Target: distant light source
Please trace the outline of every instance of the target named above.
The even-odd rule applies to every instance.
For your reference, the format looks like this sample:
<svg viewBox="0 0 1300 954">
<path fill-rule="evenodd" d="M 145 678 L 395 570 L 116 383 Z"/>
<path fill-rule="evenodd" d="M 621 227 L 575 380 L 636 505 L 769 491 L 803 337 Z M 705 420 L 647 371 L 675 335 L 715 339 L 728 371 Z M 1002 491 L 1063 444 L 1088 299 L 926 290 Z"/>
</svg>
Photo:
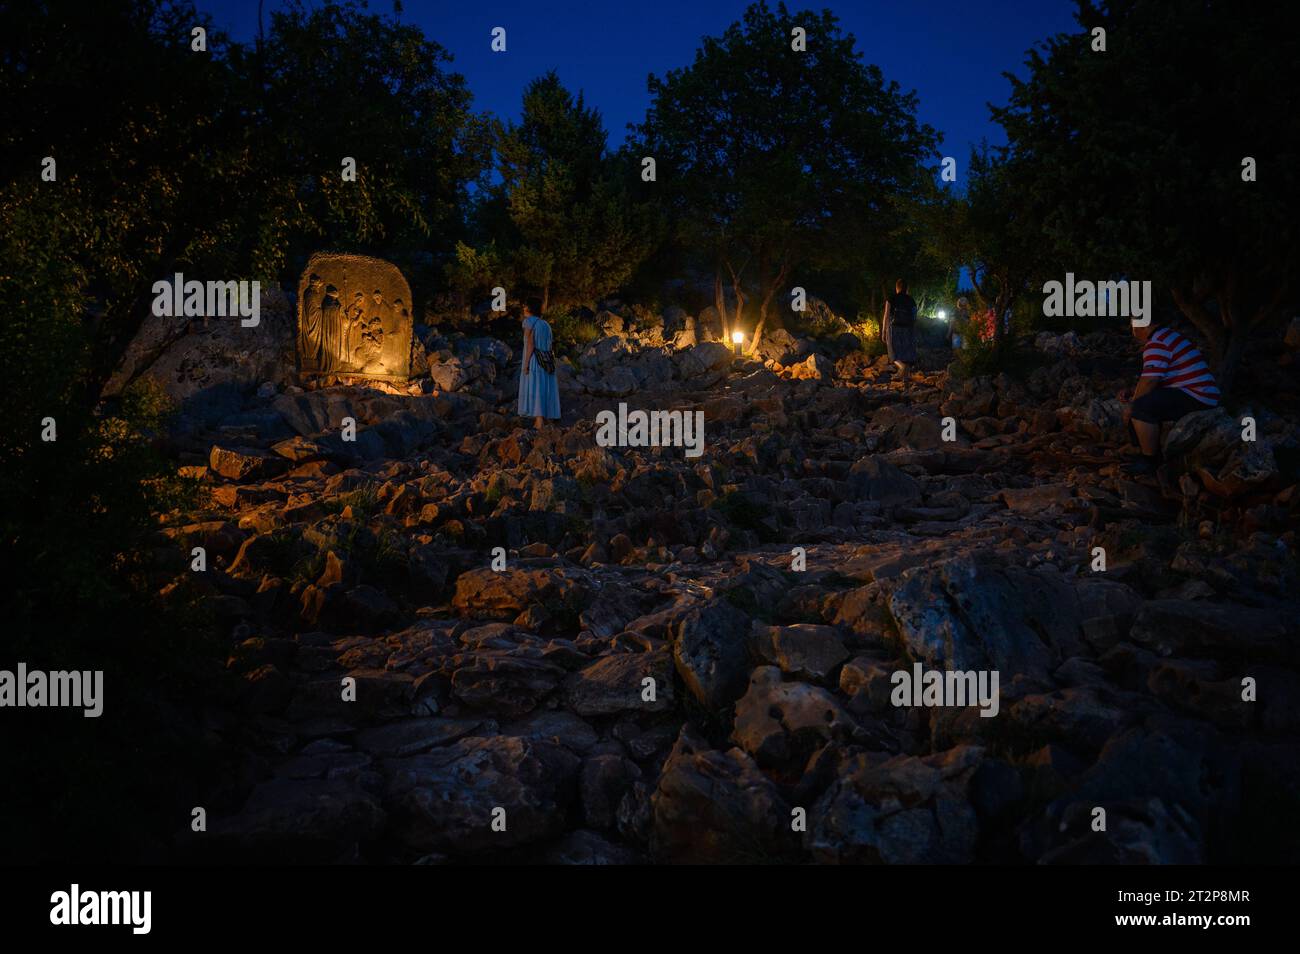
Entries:
<svg viewBox="0 0 1300 954">
<path fill-rule="evenodd" d="M 937 313 L 937 317 L 942 321 L 947 321 L 947 311 L 940 309 Z"/>
<path fill-rule="evenodd" d="M 741 354 L 741 348 L 744 338 L 743 332 L 737 330 L 732 333 L 732 339 L 734 347 L 734 353 L 738 358 Z"/>
</svg>

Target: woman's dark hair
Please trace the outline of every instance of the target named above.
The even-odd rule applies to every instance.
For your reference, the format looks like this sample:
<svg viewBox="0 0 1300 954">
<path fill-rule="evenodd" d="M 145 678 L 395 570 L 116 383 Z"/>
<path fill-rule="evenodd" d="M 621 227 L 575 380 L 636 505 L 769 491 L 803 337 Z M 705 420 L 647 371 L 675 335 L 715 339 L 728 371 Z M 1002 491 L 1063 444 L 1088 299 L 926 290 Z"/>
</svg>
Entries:
<svg viewBox="0 0 1300 954">
<path fill-rule="evenodd" d="M 896 282 L 896 291 L 900 293 L 907 293 L 908 289 L 908 285 L 907 280 L 903 278 L 899 278 Z"/>
<path fill-rule="evenodd" d="M 524 303 L 528 313 L 540 317 L 542 313 L 542 303 L 540 298 L 536 296 L 530 296 L 526 298 Z"/>
</svg>

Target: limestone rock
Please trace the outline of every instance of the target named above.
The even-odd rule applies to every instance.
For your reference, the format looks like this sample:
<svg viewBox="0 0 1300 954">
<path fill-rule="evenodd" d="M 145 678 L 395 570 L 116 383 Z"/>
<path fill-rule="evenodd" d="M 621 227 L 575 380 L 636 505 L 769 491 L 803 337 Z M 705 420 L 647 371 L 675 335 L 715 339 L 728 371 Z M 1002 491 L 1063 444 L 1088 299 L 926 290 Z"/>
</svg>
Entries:
<svg viewBox="0 0 1300 954">
<path fill-rule="evenodd" d="M 790 809 L 773 783 L 761 772 L 750 757 L 738 749 L 721 752 L 709 749 L 705 743 L 688 729 L 684 729 L 667 761 L 652 800 L 653 826 L 650 840 L 653 854 L 661 860 L 682 863 L 741 863 L 781 857 L 793 852 L 795 844 L 790 822 Z"/>
<path fill-rule="evenodd" d="M 573 711 L 583 716 L 604 716 L 625 713 L 629 714 L 661 712 L 672 709 L 674 702 L 672 663 L 666 652 L 611 654 L 568 676 L 564 687 L 566 700 Z M 654 679 L 654 701 L 643 699 L 645 679 Z"/>
<path fill-rule="evenodd" d="M 507 736 L 469 738 L 422 755 L 384 761 L 382 766 L 386 781 L 385 796 L 394 805 L 394 831 L 403 844 L 420 851 L 442 851 L 459 854 L 502 851 L 561 834 L 567 807 L 575 795 L 579 758 L 564 748 L 551 742 Z M 493 831 L 494 809 L 505 809 L 505 830 Z"/>
<path fill-rule="evenodd" d="M 749 671 L 748 639 L 750 628 L 749 617 L 726 600 L 715 599 L 686 614 L 679 623 L 674 644 L 674 658 L 678 671 L 687 687 L 701 704 L 716 709 L 728 706 L 744 691 Z"/>
</svg>

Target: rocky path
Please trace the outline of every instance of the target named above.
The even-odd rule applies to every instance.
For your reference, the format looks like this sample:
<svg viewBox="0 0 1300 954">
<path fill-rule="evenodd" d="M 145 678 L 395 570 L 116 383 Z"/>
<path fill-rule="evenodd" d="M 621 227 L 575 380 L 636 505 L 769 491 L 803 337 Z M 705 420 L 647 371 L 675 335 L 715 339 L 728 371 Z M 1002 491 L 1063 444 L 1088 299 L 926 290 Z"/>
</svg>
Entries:
<svg viewBox="0 0 1300 954">
<path fill-rule="evenodd" d="M 953 382 L 936 370 L 904 393 L 879 361 L 820 351 L 782 362 L 733 361 L 725 347 L 641 348 L 618 337 L 596 343 L 565 382 L 566 420 L 539 433 L 516 426 L 507 392 L 518 364 L 505 346 L 430 354 L 432 393 L 397 395 L 346 387 L 266 395 L 181 445 L 182 464 L 205 481 L 207 509 L 171 522 L 159 541 L 160 586 L 201 586 L 230 651 L 231 705 L 212 711 L 212 731 L 244 757 L 213 805 L 210 832 L 184 839 L 180 849 L 198 859 L 400 862 L 1195 862 L 1275 855 L 1298 845 L 1296 824 L 1272 817 L 1300 795 L 1300 620 L 1295 600 L 1295 483 L 1284 462 L 1296 442 L 1294 423 L 1267 418 L 1262 443 L 1244 447 L 1223 411 L 1189 417 L 1168 438 L 1187 467 L 1146 484 L 1121 477 L 1119 405 L 1109 398 L 1125 381 L 1121 345 L 1096 335 L 1087 342 L 1044 340 L 1045 364 L 1027 377 Z M 597 446 L 594 414 L 623 400 L 641 407 L 704 410 L 705 453 Z M 936 670 L 997 674 L 996 704 L 898 704 L 895 674 Z M 201 575 L 178 565 L 198 545 L 210 561 Z"/>
</svg>

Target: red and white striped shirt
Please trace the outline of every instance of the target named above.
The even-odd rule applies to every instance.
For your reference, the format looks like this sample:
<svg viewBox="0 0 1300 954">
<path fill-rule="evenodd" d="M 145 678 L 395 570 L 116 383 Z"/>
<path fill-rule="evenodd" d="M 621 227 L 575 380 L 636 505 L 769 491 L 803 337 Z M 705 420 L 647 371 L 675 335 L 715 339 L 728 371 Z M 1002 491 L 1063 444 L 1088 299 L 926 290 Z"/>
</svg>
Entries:
<svg viewBox="0 0 1300 954">
<path fill-rule="evenodd" d="M 1149 337 L 1143 348 L 1143 367 L 1141 378 L 1155 378 L 1161 387 L 1179 388 L 1208 406 L 1217 406 L 1219 399 L 1219 390 L 1213 376 L 1199 350 L 1184 336 L 1170 329 L 1158 327 Z"/>
</svg>

